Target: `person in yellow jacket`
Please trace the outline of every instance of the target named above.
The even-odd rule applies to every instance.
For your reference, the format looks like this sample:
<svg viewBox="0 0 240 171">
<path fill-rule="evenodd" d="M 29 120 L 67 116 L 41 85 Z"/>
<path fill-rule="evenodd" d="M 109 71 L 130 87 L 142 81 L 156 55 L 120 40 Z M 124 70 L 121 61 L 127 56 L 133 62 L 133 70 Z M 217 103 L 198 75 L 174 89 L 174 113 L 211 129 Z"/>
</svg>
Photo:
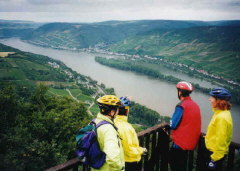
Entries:
<svg viewBox="0 0 240 171">
<path fill-rule="evenodd" d="M 125 169 L 124 156 L 123 148 L 122 147 L 121 140 L 113 121 L 119 111 L 119 108 L 121 105 L 119 98 L 113 95 L 106 95 L 97 99 L 98 105 L 100 109 L 100 113 L 98 113 L 96 120 L 95 119 L 96 124 L 104 120 L 110 123 L 111 124 L 105 124 L 98 128 L 97 131 L 97 135 L 100 148 L 106 155 L 106 161 L 100 169 L 96 169 L 92 168 L 93 171 L 97 170 L 98 171 L 121 171 Z"/>
<path fill-rule="evenodd" d="M 128 124 L 128 116 L 130 104 L 130 101 L 128 97 L 121 97 L 120 99 L 122 103 L 122 105 L 124 106 L 120 107 L 119 112 L 114 121 L 117 127 L 122 140 L 122 142 L 124 153 L 124 157 L 125 161 L 126 171 L 132 171 L 137 169 L 137 161 L 138 163 L 141 159 L 142 154 L 147 152 L 146 148 L 143 148 L 139 146 L 139 143 L 137 135 L 135 131 L 135 130 L 129 122 Z"/>
<path fill-rule="evenodd" d="M 214 112 L 214 114 L 209 124 L 205 138 L 205 144 L 208 151 L 205 153 L 206 169 L 204 170 L 218 170 L 216 171 L 222 170 L 222 166 L 224 158 L 224 156 L 228 153 L 228 149 L 232 139 L 232 131 L 233 127 L 231 115 L 230 111 L 231 105 L 229 102 L 231 95 L 229 91 L 223 88 L 214 88 L 210 93 L 211 97 L 209 99 L 210 102 Z"/>
</svg>

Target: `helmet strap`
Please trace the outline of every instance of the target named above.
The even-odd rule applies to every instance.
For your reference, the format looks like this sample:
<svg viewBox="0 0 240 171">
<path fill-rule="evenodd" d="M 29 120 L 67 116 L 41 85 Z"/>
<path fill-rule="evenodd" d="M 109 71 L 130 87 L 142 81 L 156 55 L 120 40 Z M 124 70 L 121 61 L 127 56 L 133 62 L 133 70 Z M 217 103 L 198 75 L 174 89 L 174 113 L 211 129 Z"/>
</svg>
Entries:
<svg viewBox="0 0 240 171">
<path fill-rule="evenodd" d="M 181 92 L 178 88 L 178 97 L 180 101 L 181 99 L 181 95 L 180 94 Z"/>
<path fill-rule="evenodd" d="M 111 109 L 108 115 L 106 116 L 108 116 L 112 119 L 114 119 L 117 113 L 117 109 Z M 112 113 L 113 112 L 115 113 Z"/>
<path fill-rule="evenodd" d="M 129 107 L 127 110 L 125 107 L 121 107 L 120 106 L 118 115 L 122 115 L 127 116 L 128 115 Z"/>
</svg>

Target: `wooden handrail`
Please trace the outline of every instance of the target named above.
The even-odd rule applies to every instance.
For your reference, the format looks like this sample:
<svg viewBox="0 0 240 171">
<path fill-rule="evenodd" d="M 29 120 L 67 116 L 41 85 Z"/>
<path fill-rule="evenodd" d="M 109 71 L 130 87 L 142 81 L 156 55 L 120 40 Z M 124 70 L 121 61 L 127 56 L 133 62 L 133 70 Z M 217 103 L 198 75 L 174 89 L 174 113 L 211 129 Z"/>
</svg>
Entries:
<svg viewBox="0 0 240 171">
<path fill-rule="evenodd" d="M 140 132 L 137 134 L 139 139 L 140 145 L 148 149 L 148 154 L 144 156 L 138 164 L 136 171 L 145 170 L 168 171 L 168 161 L 169 141 L 170 143 L 169 136 L 163 131 L 162 126 L 164 125 L 157 125 Z M 201 155 L 204 150 L 205 146 L 204 139 L 205 134 L 202 133 L 198 144 L 198 148 L 193 152 L 189 153 L 188 166 L 188 170 L 191 171 L 195 166 L 197 170 L 201 171 L 202 160 Z M 47 171 L 68 170 L 75 170 L 77 171 L 79 167 L 83 167 L 82 171 L 88 171 L 90 168 L 83 166 L 82 162 L 76 158 L 70 160 L 65 163 L 47 169 Z M 227 156 L 227 165 L 226 167 L 227 171 L 230 171 L 234 169 L 234 164 L 235 154 L 236 150 L 240 149 L 240 144 L 232 142 L 229 147 L 229 152 Z M 197 159 L 194 159 L 194 153 L 197 153 Z"/>
<path fill-rule="evenodd" d="M 139 137 L 143 136 L 147 134 L 151 134 L 153 132 L 158 130 L 162 128 L 163 125 L 161 124 L 154 126 L 142 131 L 138 133 L 137 132 L 138 137 Z"/>
<path fill-rule="evenodd" d="M 50 171 L 63 170 L 67 170 L 75 167 L 72 166 L 76 166 L 77 164 L 77 166 L 81 164 L 81 161 L 77 158 L 73 158 L 75 159 L 72 159 L 62 164 L 60 164 L 56 166 L 50 168 L 45 171 Z"/>
</svg>

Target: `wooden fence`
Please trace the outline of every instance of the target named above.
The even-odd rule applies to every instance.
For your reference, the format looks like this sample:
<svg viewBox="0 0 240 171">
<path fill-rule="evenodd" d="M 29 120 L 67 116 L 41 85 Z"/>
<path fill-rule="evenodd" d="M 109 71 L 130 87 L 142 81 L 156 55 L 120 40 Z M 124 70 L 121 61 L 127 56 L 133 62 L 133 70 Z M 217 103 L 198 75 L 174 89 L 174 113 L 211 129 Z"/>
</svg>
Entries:
<svg viewBox="0 0 240 171">
<path fill-rule="evenodd" d="M 141 146 L 145 147 L 148 151 L 147 155 L 143 156 L 141 161 L 139 162 L 138 166 L 135 171 L 169 171 L 168 162 L 168 155 L 170 144 L 170 139 L 168 135 L 164 132 L 161 125 L 158 125 L 138 133 L 139 141 Z M 202 134 L 200 138 L 198 146 L 196 150 L 188 153 L 188 171 L 202 171 L 203 161 L 201 157 L 203 152 L 205 151 L 204 134 Z M 234 143 L 232 142 L 229 148 L 229 152 L 224 163 L 224 170 L 229 171 L 237 171 L 240 167 L 240 153 L 239 155 L 240 144 Z M 61 164 L 53 167 L 47 170 L 48 171 L 64 170 L 83 171 L 88 171 L 91 169 L 87 166 L 85 166 L 76 158 Z"/>
</svg>

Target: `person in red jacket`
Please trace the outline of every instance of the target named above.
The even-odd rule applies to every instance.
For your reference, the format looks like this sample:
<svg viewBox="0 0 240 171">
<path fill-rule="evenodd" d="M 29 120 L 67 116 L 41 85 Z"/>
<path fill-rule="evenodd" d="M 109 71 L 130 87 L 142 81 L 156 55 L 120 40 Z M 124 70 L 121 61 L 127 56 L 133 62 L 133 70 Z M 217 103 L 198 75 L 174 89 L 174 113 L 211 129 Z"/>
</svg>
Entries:
<svg viewBox="0 0 240 171">
<path fill-rule="evenodd" d="M 201 133 L 201 118 L 200 109 L 197 103 L 191 99 L 190 95 L 193 90 L 192 84 L 187 82 L 183 81 L 177 84 L 176 87 L 178 91 L 178 97 L 180 101 L 176 106 L 172 117 L 170 121 L 170 128 L 172 131 L 172 138 L 173 142 L 169 154 L 169 160 L 170 166 L 172 171 L 183 171 L 187 170 L 187 164 L 188 154 L 189 150 L 194 150 L 198 143 L 199 138 Z"/>
</svg>

